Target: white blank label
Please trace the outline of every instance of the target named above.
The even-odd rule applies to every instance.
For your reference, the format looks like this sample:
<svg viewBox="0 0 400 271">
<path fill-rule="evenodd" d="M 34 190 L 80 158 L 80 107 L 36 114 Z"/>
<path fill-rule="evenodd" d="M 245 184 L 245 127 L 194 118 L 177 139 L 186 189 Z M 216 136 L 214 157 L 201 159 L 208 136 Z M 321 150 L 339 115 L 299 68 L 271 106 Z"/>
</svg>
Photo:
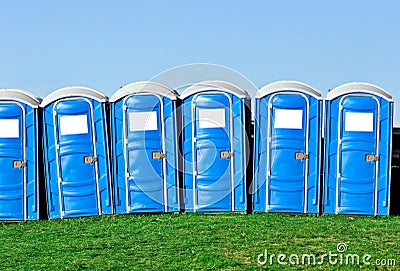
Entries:
<svg viewBox="0 0 400 271">
<path fill-rule="evenodd" d="M 60 125 L 60 134 L 63 135 L 88 134 L 88 124 L 87 115 L 77 115 L 75 116 L 60 116 L 59 121 Z"/>
<path fill-rule="evenodd" d="M 19 138 L 19 119 L 0 119 L 0 138 Z"/>
<path fill-rule="evenodd" d="M 198 111 L 199 121 L 199 128 L 224 128 L 225 126 L 225 111 L 224 107 L 219 109 L 201 109 Z"/>
<path fill-rule="evenodd" d="M 372 113 L 361 113 L 349 112 L 345 112 L 345 131 L 366 132 L 373 132 L 373 126 L 374 114 Z"/>
<path fill-rule="evenodd" d="M 274 120 L 274 128 L 293 129 L 302 129 L 303 117 L 303 110 L 294 110 L 276 109 L 274 112 L 275 119 Z"/>
<path fill-rule="evenodd" d="M 153 130 L 158 130 L 157 113 L 156 111 L 152 111 L 150 112 L 130 112 L 129 115 L 129 128 L 130 132 L 140 131 Z"/>
</svg>

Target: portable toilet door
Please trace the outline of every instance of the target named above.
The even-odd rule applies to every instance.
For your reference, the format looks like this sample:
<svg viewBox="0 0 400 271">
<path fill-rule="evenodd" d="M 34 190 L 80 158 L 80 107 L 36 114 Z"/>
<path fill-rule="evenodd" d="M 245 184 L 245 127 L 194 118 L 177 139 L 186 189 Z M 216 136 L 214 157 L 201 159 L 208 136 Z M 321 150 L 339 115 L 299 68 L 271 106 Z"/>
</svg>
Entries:
<svg viewBox="0 0 400 271">
<path fill-rule="evenodd" d="M 281 212 L 319 214 L 319 192 L 321 154 L 322 98 L 320 93 L 312 87 L 300 82 L 292 81 L 280 81 L 267 85 L 259 90 L 256 95 L 256 107 L 254 129 L 254 148 L 253 163 L 254 167 L 253 194 L 253 207 L 255 212 Z"/>
<path fill-rule="evenodd" d="M 329 214 L 383 215 L 389 215 L 391 147 L 393 108 L 393 101 L 391 96 L 384 90 L 376 86 L 366 83 L 349 83 L 338 87 L 328 92 L 326 100 L 326 143 L 324 193 L 324 213 Z"/>
<path fill-rule="evenodd" d="M 43 110 L 43 132 L 46 182 L 48 209 L 50 219 L 112 214 L 113 210 L 112 201 L 111 176 L 109 169 L 109 159 L 106 106 L 107 98 L 104 94 L 92 89 L 81 87 L 68 87 L 56 91 L 48 95 L 41 103 Z"/>
<path fill-rule="evenodd" d="M 39 127 L 38 112 L 41 99 L 28 91 L 16 89 L 2 89 L 0 92 L 0 162 L 1 166 L 0 175 L 0 220 L 39 220 Z"/>
<path fill-rule="evenodd" d="M 164 85 L 153 82 L 137 82 L 125 86 L 118 90 L 110 99 L 111 111 L 114 187 L 115 208 L 117 214 L 149 212 L 178 212 L 180 207 L 178 172 L 178 161 L 177 108 L 178 95 L 175 91 Z"/>
<path fill-rule="evenodd" d="M 244 212 L 248 209 L 246 205 L 247 195 L 246 172 L 249 153 L 248 140 L 250 125 L 250 97 L 246 92 L 238 87 L 228 83 L 219 81 L 206 81 L 194 85 L 184 90 L 180 97 L 182 101 L 183 129 L 182 133 L 183 181 L 185 212 L 217 212 L 221 211 L 232 212 Z"/>
</svg>

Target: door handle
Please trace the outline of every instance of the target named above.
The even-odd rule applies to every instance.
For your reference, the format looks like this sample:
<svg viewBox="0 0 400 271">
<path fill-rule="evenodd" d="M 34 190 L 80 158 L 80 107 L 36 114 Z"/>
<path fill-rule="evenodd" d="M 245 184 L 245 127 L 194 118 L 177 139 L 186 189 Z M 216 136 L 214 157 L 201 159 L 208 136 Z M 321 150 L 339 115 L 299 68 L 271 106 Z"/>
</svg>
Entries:
<svg viewBox="0 0 400 271">
<path fill-rule="evenodd" d="M 307 153 L 301 152 L 296 152 L 295 155 L 295 159 L 298 160 L 304 160 L 309 158 L 309 155 Z"/>
<path fill-rule="evenodd" d="M 13 161 L 13 168 L 22 168 L 26 167 L 27 163 L 24 161 Z"/>
<path fill-rule="evenodd" d="M 84 159 L 84 163 L 86 164 L 90 163 L 94 163 L 97 162 L 97 157 L 93 156 L 85 156 Z"/>
<path fill-rule="evenodd" d="M 152 152 L 152 159 L 162 159 L 166 157 L 165 153 L 161 152 Z"/>
<path fill-rule="evenodd" d="M 221 151 L 220 154 L 220 158 L 224 158 L 228 159 L 233 157 L 233 152 L 225 151 Z"/>
<path fill-rule="evenodd" d="M 379 156 L 378 155 L 370 154 L 366 154 L 365 157 L 365 161 L 370 162 L 375 162 L 379 160 Z"/>
</svg>

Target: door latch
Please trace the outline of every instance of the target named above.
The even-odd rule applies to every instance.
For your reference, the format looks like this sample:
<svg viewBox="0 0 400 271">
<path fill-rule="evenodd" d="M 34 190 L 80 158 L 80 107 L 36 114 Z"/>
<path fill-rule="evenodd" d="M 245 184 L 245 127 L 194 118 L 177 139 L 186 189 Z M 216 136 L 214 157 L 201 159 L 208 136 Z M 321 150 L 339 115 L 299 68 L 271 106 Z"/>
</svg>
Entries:
<svg viewBox="0 0 400 271">
<path fill-rule="evenodd" d="M 165 153 L 159 152 L 152 152 L 152 159 L 162 159 L 166 157 Z"/>
<path fill-rule="evenodd" d="M 228 159 L 233 157 L 233 152 L 225 151 L 221 151 L 220 154 L 220 158 L 224 158 Z"/>
<path fill-rule="evenodd" d="M 368 154 L 366 155 L 365 156 L 365 161 L 370 162 L 375 162 L 379 160 L 379 156 L 377 155 L 372 154 Z"/>
<path fill-rule="evenodd" d="M 296 152 L 295 155 L 295 159 L 298 160 L 304 160 L 309 158 L 309 155 L 306 153 L 300 152 Z"/>
<path fill-rule="evenodd" d="M 24 161 L 13 161 L 13 168 L 22 168 L 26 167 L 27 163 Z"/>
<path fill-rule="evenodd" d="M 94 163 L 97 162 L 97 157 L 93 156 L 85 156 L 84 159 L 84 163 L 86 164 L 90 163 Z"/>
</svg>

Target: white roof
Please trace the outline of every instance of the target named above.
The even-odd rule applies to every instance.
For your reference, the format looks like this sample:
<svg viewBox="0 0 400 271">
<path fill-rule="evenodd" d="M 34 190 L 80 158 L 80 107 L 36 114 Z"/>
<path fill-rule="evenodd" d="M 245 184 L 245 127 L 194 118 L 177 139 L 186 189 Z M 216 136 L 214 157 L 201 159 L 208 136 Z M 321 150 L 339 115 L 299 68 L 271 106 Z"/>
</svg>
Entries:
<svg viewBox="0 0 400 271">
<path fill-rule="evenodd" d="M 172 100 L 176 100 L 178 97 L 178 95 L 174 90 L 167 86 L 159 83 L 148 81 L 143 81 L 141 82 L 137 82 L 126 85 L 127 86 L 122 87 L 114 93 L 110 99 L 110 102 L 114 102 L 128 95 L 141 93 L 158 94 L 166 97 Z"/>
<path fill-rule="evenodd" d="M 248 93 L 244 90 L 230 83 L 224 81 L 210 80 L 208 81 L 204 81 L 193 85 L 184 90 L 180 96 L 181 100 L 182 99 L 188 98 L 187 97 L 197 93 L 212 90 L 219 90 L 228 92 L 240 98 L 250 99 L 250 97 Z"/>
<path fill-rule="evenodd" d="M 391 102 L 393 102 L 392 96 L 386 91 L 383 89 L 379 87 L 369 83 L 359 82 L 351 82 L 353 83 L 349 83 L 341 85 L 328 92 L 326 100 L 332 100 L 344 94 L 354 93 L 359 92 L 367 93 L 376 95 L 385 99 Z"/>
<path fill-rule="evenodd" d="M 297 91 L 306 93 L 318 99 L 322 99 L 322 96 L 320 92 L 319 92 L 314 88 L 304 83 L 295 81 L 279 81 L 267 85 L 258 90 L 255 97 L 258 98 L 262 98 L 272 93 L 280 91 Z"/>
<path fill-rule="evenodd" d="M 42 100 L 41 98 L 30 92 L 25 90 L 19 89 L 0 89 L 0 100 L 13 100 L 21 102 L 26 104 L 34 108 L 37 108 L 40 104 Z"/>
<path fill-rule="evenodd" d="M 67 87 L 59 89 L 51 93 L 44 98 L 40 106 L 44 107 L 59 99 L 73 97 L 85 97 L 90 98 L 96 100 L 100 102 L 104 102 L 108 101 L 108 97 L 104 94 L 99 91 L 90 88 L 78 86 L 70 86 L 72 87 Z"/>
</svg>

